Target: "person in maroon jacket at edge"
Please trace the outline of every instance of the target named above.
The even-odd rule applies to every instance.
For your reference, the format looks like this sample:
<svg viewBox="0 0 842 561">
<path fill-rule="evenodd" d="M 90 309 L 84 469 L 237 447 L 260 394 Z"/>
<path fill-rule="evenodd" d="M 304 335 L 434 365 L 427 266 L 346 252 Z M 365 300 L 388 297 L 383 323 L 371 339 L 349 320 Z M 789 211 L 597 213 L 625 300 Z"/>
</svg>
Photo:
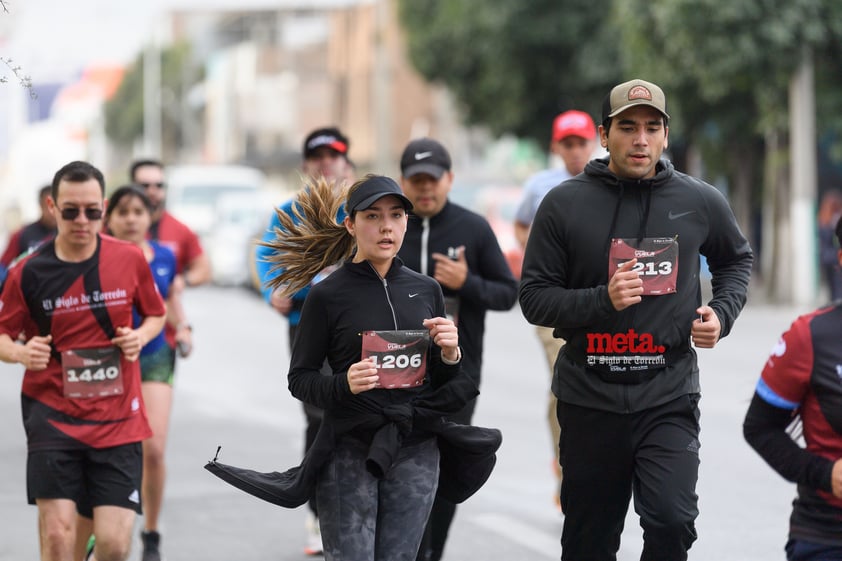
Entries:
<svg viewBox="0 0 842 561">
<path fill-rule="evenodd" d="M 788 481 L 797 483 L 797 493 L 790 518 L 789 536 L 785 548 L 788 561 L 842 561 L 842 340 L 842 301 L 837 300 L 829 305 L 797 318 L 773 348 L 762 372 L 744 422 L 744 435 L 747 441 L 773 469 Z M 835 235 L 842 247 L 842 218 L 836 222 Z M 795 441 L 801 432 L 807 447 L 802 449 Z M 842 250 L 837 250 L 837 261 L 842 265 Z"/>
</svg>

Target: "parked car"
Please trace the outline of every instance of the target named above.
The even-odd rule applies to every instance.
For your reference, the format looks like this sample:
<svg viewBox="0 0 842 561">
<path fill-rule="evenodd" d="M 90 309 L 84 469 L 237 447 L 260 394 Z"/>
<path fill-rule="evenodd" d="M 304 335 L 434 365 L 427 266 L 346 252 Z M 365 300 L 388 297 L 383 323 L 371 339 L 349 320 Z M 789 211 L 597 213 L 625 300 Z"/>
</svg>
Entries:
<svg viewBox="0 0 842 561">
<path fill-rule="evenodd" d="M 214 227 L 203 237 L 203 244 L 211 262 L 213 280 L 215 284 L 226 286 L 248 286 L 252 285 L 251 262 L 253 261 L 250 257 L 254 241 L 259 238 L 265 225 L 263 218 L 271 204 L 263 194 L 258 192 L 245 191 L 241 193 L 229 193 L 221 195 L 217 200 L 214 216 Z"/>
<path fill-rule="evenodd" d="M 267 211 L 272 208 L 271 196 L 265 184 L 265 176 L 259 169 L 244 166 L 226 165 L 204 166 L 171 166 L 167 171 L 168 192 L 167 205 L 169 211 L 192 229 L 200 238 L 211 262 L 213 282 L 220 285 L 246 285 L 250 283 L 249 264 L 249 251 L 255 237 L 259 237 Z"/>
</svg>

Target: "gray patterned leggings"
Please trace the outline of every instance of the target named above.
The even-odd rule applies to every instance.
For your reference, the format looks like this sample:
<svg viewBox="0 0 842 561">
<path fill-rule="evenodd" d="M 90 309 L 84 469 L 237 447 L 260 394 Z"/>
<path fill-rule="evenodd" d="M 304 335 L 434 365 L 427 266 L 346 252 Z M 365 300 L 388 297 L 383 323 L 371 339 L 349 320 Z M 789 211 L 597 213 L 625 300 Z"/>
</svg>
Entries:
<svg viewBox="0 0 842 561">
<path fill-rule="evenodd" d="M 332 457 L 320 473 L 316 491 L 320 525 L 326 561 L 414 561 L 434 499 L 439 475 L 439 452 L 435 437 L 401 449 L 396 460 L 384 478 L 379 481 L 365 470 L 367 446 L 355 438 L 344 437 L 337 444 Z"/>
</svg>

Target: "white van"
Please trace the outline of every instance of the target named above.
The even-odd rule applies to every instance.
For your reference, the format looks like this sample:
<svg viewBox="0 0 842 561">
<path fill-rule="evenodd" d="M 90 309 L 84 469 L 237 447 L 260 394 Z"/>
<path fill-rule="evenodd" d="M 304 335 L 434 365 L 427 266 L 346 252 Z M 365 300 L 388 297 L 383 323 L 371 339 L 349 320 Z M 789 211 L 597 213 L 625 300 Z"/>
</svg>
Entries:
<svg viewBox="0 0 842 561">
<path fill-rule="evenodd" d="M 267 214 L 272 207 L 272 198 L 267 188 L 265 175 L 258 169 L 245 166 L 227 165 L 188 165 L 167 167 L 167 209 L 176 217 L 187 225 L 200 237 L 203 247 L 211 262 L 213 283 L 223 285 L 243 285 L 249 283 L 249 251 L 254 237 L 259 236 Z"/>
</svg>

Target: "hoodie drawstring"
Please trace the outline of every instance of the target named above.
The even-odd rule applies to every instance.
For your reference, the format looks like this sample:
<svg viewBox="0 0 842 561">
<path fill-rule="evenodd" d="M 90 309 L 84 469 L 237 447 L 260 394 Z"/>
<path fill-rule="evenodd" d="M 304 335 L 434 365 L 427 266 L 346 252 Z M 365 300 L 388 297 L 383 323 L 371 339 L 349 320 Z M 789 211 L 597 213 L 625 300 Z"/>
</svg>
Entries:
<svg viewBox="0 0 842 561">
<path fill-rule="evenodd" d="M 607 238 L 605 246 L 605 250 L 604 254 L 607 260 L 610 253 L 611 244 L 618 219 L 624 193 L 624 186 L 622 182 L 618 182 L 619 192 Z"/>
<path fill-rule="evenodd" d="M 651 207 L 652 195 L 653 190 L 651 182 L 647 181 L 645 182 L 647 189 L 647 194 L 644 206 L 644 211 L 643 218 L 639 226 L 637 240 L 638 246 L 645 236 Z"/>
</svg>

